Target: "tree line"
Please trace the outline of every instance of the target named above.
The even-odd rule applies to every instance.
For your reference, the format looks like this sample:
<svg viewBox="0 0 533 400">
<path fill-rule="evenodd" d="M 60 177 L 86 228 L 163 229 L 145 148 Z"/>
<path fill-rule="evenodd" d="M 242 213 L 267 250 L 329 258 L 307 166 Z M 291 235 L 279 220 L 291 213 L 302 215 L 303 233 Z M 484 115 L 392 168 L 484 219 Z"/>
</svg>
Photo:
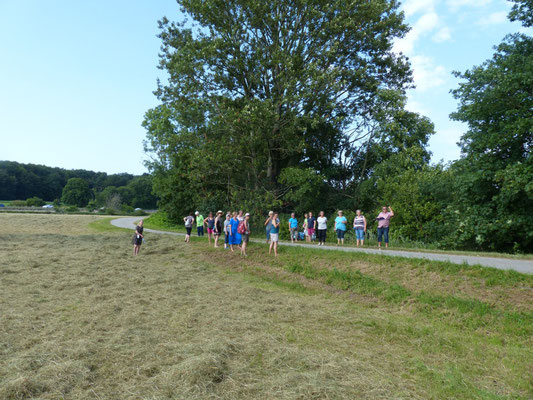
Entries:
<svg viewBox="0 0 533 400">
<path fill-rule="evenodd" d="M 85 170 L 68 170 L 60 168 L 31 164 L 25 164 L 9 161 L 0 161 L 0 200 L 21 200 L 32 199 L 28 205 L 40 204 L 35 198 L 51 202 L 62 203 L 79 207 L 107 207 L 118 209 L 124 205 L 136 208 L 152 209 L 157 207 L 157 198 L 152 192 L 152 179 L 150 175 L 146 174 L 139 176 L 125 173 L 117 174 L 110 174 Z"/>
<path fill-rule="evenodd" d="M 493 58 L 463 73 L 456 73 L 462 82 L 453 92 L 459 107 L 450 117 L 469 125 L 460 142 L 462 158 L 449 164 L 432 164 L 427 146 L 435 127 L 427 117 L 406 110 L 406 90 L 414 85 L 408 57 L 392 52 L 393 41 L 404 36 L 408 30 L 397 1 L 337 0 L 254 1 L 178 0 L 188 19 L 181 22 L 160 21 L 162 47 L 159 66 L 169 74 L 167 82 L 159 82 L 155 93 L 161 104 L 147 111 L 144 122 L 147 132 L 146 149 L 152 156 L 148 166 L 154 177 L 154 190 L 161 199 L 160 206 L 172 221 L 179 221 L 192 207 L 203 210 L 242 208 L 259 215 L 272 208 L 286 212 L 350 210 L 361 209 L 371 216 L 383 205 L 392 205 L 396 212 L 394 230 L 404 238 L 434 243 L 443 248 L 474 249 L 533 252 L 533 162 L 531 154 L 533 130 L 533 40 L 526 34 L 510 34 L 495 49 Z M 531 1 L 515 0 L 510 18 L 531 27 Z"/>
</svg>

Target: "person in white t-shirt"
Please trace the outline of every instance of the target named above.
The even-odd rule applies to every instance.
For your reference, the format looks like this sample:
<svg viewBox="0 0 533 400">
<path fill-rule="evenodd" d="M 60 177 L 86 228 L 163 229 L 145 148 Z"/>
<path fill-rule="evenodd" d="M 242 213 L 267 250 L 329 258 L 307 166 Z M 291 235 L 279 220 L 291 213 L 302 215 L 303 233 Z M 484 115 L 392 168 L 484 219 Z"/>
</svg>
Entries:
<svg viewBox="0 0 533 400">
<path fill-rule="evenodd" d="M 326 240 L 327 226 L 327 219 L 325 216 L 323 211 L 320 211 L 319 216 L 317 219 L 317 225 L 318 241 L 318 245 L 324 245 Z"/>
</svg>

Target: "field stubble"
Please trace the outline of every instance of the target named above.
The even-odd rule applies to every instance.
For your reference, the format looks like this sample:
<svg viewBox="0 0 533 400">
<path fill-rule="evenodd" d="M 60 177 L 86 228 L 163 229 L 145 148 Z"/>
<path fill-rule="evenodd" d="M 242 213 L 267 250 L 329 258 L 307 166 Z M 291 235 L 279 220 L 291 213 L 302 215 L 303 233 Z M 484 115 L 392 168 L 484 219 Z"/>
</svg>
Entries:
<svg viewBox="0 0 533 400">
<path fill-rule="evenodd" d="M 100 216 L 2 215 L 4 232 L 0 237 L 0 399 L 60 398 L 115 399 L 230 399 L 441 398 L 488 399 L 532 397 L 531 278 L 520 275 L 485 272 L 467 266 L 462 269 L 441 264 L 352 257 L 338 253 L 321 255 L 315 251 L 284 249 L 278 260 L 271 260 L 262 246 L 252 245 L 248 259 L 216 249 L 196 240 L 187 246 L 180 238 L 149 235 L 139 257 L 131 257 L 131 232 L 109 229 Z"/>
</svg>

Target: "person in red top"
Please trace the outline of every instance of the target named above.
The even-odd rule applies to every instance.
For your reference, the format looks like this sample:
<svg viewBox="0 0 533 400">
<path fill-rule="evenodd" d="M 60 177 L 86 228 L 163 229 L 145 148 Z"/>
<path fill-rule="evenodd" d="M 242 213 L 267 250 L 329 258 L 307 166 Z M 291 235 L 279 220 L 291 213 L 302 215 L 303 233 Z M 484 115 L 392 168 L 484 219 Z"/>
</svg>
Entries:
<svg viewBox="0 0 533 400">
<path fill-rule="evenodd" d="M 383 206 L 381 211 L 376 219 L 378 222 L 378 246 L 381 250 L 381 245 L 382 239 L 384 236 L 385 245 L 388 249 L 389 239 L 389 232 L 390 218 L 394 217 L 394 213 L 391 207 Z"/>
</svg>

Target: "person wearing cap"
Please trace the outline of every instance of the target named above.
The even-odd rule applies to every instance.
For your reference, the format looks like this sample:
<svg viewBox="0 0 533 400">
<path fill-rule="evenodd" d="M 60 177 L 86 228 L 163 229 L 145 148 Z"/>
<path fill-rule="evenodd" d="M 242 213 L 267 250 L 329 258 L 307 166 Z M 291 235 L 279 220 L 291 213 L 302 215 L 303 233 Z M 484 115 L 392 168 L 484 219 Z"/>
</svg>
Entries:
<svg viewBox="0 0 533 400">
<path fill-rule="evenodd" d="M 223 224 L 222 217 L 223 213 L 220 209 L 219 211 L 217 211 L 214 223 L 214 233 L 213 231 L 214 237 L 214 247 L 216 248 L 220 247 L 218 245 L 218 241 L 223 230 Z"/>
<path fill-rule="evenodd" d="M 196 211 L 195 214 L 196 217 L 197 233 L 198 236 L 204 236 L 204 219 L 203 215 L 201 215 L 199 211 Z"/>
<path fill-rule="evenodd" d="M 247 256 L 246 252 L 247 244 L 248 244 L 251 231 L 250 230 L 250 214 L 246 213 L 244 217 L 244 219 L 242 223 L 244 224 L 245 231 L 242 237 L 241 255 L 245 256 L 246 257 Z"/>
</svg>

